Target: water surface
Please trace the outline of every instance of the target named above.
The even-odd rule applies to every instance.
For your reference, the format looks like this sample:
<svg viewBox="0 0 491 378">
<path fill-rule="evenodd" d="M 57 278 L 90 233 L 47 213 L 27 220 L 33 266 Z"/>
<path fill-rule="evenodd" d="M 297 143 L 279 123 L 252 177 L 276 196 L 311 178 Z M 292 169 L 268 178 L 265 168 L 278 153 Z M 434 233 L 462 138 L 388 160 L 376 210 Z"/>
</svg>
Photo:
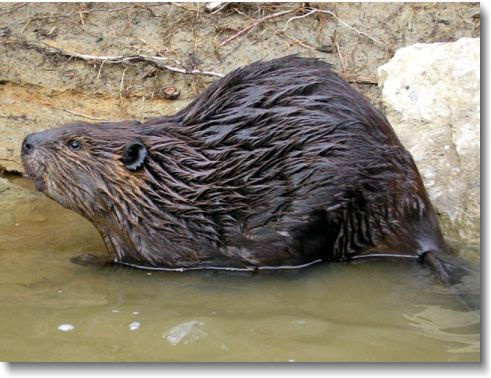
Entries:
<svg viewBox="0 0 491 378">
<path fill-rule="evenodd" d="M 121 266 L 82 266 L 71 263 L 69 258 L 82 253 L 105 254 L 105 248 L 96 230 L 84 219 L 40 195 L 33 195 L 19 187 L 24 195 L 0 194 L 0 255 L 2 259 L 0 274 L 0 359 L 4 361 L 480 361 L 480 313 L 464 304 L 479 302 L 479 271 L 473 272 L 459 288 L 449 289 L 442 286 L 425 267 L 412 261 L 378 260 L 323 264 L 292 271 L 231 272 L 217 271 L 167 272 L 144 271 Z M 17 184 L 26 185 L 21 179 Z"/>
</svg>

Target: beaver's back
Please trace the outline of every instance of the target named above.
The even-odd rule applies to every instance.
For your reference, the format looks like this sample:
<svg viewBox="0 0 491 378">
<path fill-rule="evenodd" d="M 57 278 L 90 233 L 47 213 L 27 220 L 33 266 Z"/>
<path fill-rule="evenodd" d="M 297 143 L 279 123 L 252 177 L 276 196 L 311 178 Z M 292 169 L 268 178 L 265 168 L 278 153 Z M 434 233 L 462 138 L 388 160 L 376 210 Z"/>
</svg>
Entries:
<svg viewBox="0 0 491 378">
<path fill-rule="evenodd" d="M 435 216 L 412 158 L 402 146 L 385 117 L 360 94 L 330 69 L 329 65 L 318 60 L 291 56 L 267 62 L 259 62 L 236 70 L 217 82 L 175 117 L 185 135 L 192 136 L 193 145 L 215 164 L 206 179 L 214 190 L 209 191 L 207 211 L 220 229 L 221 251 L 228 256 L 241 258 L 255 265 L 301 263 L 313 258 L 330 259 L 345 259 L 355 255 L 375 253 L 391 253 L 416 255 L 440 242 L 441 236 Z"/>
</svg>

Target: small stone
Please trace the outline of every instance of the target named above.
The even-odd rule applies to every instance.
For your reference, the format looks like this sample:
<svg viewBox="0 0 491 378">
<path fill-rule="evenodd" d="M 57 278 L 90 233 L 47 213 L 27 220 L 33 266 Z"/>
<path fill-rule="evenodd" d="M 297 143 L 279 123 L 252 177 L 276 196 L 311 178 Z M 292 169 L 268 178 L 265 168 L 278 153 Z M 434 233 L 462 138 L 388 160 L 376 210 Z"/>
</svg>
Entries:
<svg viewBox="0 0 491 378">
<path fill-rule="evenodd" d="M 1 28 L 0 29 L 0 37 L 9 37 L 11 34 L 11 30 L 7 27 L 3 27 Z"/>
<path fill-rule="evenodd" d="M 205 11 L 209 13 L 212 12 L 216 11 L 221 8 L 228 3 L 225 2 L 215 1 L 213 2 L 209 2 L 205 3 Z"/>
<path fill-rule="evenodd" d="M 10 189 L 9 182 L 7 180 L 0 177 L 0 193 L 3 192 L 4 192 Z"/>
<path fill-rule="evenodd" d="M 161 96 L 167 99 L 173 100 L 178 98 L 180 95 L 180 91 L 174 86 L 168 86 L 161 88 L 161 90 L 159 92 Z"/>
<path fill-rule="evenodd" d="M 129 330 L 131 331 L 135 331 L 139 329 L 141 324 L 140 322 L 133 322 L 129 324 Z"/>
<path fill-rule="evenodd" d="M 332 38 L 328 36 L 324 36 L 320 39 L 322 40 L 318 40 L 319 45 L 315 48 L 319 51 L 328 53 L 332 53 L 334 50 L 334 44 Z"/>
</svg>

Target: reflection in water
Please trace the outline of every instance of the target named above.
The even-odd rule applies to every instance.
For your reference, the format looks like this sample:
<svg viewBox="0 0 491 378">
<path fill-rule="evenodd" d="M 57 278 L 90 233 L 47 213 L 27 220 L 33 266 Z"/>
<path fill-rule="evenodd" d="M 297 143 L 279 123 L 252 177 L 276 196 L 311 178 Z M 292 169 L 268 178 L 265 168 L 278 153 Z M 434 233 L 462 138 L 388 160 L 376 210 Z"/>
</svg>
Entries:
<svg viewBox="0 0 491 378">
<path fill-rule="evenodd" d="M 173 327 L 165 333 L 164 332 L 163 338 L 167 340 L 171 345 L 176 345 L 182 341 L 185 345 L 191 341 L 198 340 L 207 336 L 207 333 L 201 329 L 204 325 L 204 323 L 196 320 L 185 322 Z"/>
<path fill-rule="evenodd" d="M 466 311 L 458 311 L 450 309 L 446 309 L 439 306 L 426 306 L 422 311 L 412 314 L 403 315 L 410 321 L 410 325 L 418 328 L 423 335 L 443 341 L 459 344 L 462 346 L 447 349 L 449 353 L 480 353 L 480 335 L 479 331 L 480 317 L 480 313 L 477 311 L 470 313 Z"/>
<path fill-rule="evenodd" d="M 82 253 L 105 254 L 105 248 L 93 226 L 72 212 L 65 210 L 41 195 L 32 195 L 20 188 L 14 192 L 0 192 L 0 253 L 3 261 L 0 276 L 0 356 L 2 360 L 19 361 L 478 361 L 480 357 L 480 316 L 477 310 L 468 310 L 456 291 L 443 287 L 422 265 L 409 261 L 383 260 L 320 264 L 302 270 L 247 272 L 206 271 L 184 272 L 145 271 L 122 266 L 74 265 L 69 258 Z M 479 298 L 479 272 L 475 272 L 458 292 Z"/>
</svg>

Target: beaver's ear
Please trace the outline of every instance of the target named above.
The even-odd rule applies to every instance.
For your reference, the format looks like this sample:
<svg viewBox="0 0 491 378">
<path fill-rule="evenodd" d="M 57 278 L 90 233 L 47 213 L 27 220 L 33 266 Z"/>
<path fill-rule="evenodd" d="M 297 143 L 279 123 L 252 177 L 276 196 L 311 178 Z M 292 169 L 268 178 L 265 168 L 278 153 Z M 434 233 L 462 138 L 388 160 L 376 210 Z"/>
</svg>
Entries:
<svg viewBox="0 0 491 378">
<path fill-rule="evenodd" d="M 129 144 L 125 147 L 123 151 L 122 160 L 126 168 L 131 171 L 136 171 L 142 168 L 146 158 L 148 154 L 146 147 L 142 144 L 138 142 Z"/>
</svg>

